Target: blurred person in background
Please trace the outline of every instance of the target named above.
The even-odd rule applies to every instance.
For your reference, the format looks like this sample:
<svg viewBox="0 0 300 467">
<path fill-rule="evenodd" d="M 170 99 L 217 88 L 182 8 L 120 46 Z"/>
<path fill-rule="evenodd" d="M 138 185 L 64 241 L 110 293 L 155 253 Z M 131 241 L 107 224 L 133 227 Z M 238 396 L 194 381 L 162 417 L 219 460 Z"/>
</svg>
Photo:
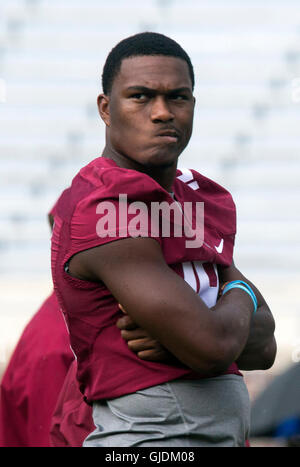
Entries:
<svg viewBox="0 0 300 467">
<path fill-rule="evenodd" d="M 244 446 L 248 436 L 250 407 L 248 391 L 239 370 L 267 369 L 273 364 L 276 352 L 273 316 L 259 291 L 233 264 L 233 251 L 236 228 L 235 207 L 230 194 L 216 183 L 193 170 L 177 170 L 178 157 L 188 144 L 192 131 L 195 100 L 193 96 L 194 80 L 193 67 L 187 54 L 175 41 L 160 34 L 142 33 L 121 41 L 110 53 L 105 64 L 102 78 L 103 92 L 98 98 L 98 109 L 106 127 L 106 145 L 101 156 L 82 169 L 59 200 L 52 237 L 52 272 L 55 289 L 70 332 L 70 341 L 77 358 L 77 381 L 86 401 L 92 405 L 95 429 L 84 441 L 83 446 Z M 199 248 L 186 247 L 187 235 L 180 238 L 153 233 L 146 222 L 148 211 L 139 220 L 138 234 L 132 235 L 126 225 L 134 219 L 128 210 L 130 203 L 139 202 L 148 207 L 154 202 L 172 204 L 174 200 L 183 206 L 185 202 L 205 202 L 204 241 Z M 113 206 L 116 219 L 99 215 L 103 206 Z M 149 349 L 157 353 L 156 361 L 149 359 Z M 126 195 L 127 203 L 121 204 L 119 194 Z"/>
<path fill-rule="evenodd" d="M 77 369 L 77 363 L 75 358 L 70 366 L 61 390 L 51 419 L 50 430 L 50 445 L 53 447 L 81 447 L 85 439 L 95 428 L 92 416 L 92 407 L 85 402 L 82 394 L 79 389 L 76 377 Z"/>
<path fill-rule="evenodd" d="M 52 292 L 26 326 L 16 346 L 2 378 L 0 389 L 0 447 L 46 447 L 50 446 L 49 432 L 53 413 L 61 389 L 70 365 L 74 358 L 70 347 L 67 329 L 55 293 Z M 52 229 L 55 205 L 49 215 L 49 222 Z"/>
</svg>

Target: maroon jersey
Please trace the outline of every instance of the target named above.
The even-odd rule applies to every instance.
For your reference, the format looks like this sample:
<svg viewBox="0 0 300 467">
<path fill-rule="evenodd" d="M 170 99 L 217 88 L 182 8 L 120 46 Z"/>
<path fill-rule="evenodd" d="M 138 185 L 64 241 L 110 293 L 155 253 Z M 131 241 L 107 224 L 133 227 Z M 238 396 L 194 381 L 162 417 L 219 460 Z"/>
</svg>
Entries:
<svg viewBox="0 0 300 467">
<path fill-rule="evenodd" d="M 56 404 L 51 423 L 50 436 L 50 445 L 54 447 L 81 447 L 84 440 L 95 428 L 92 416 L 92 407 L 84 402 L 82 394 L 78 388 L 78 383 L 76 379 L 77 363 L 74 359 L 65 379 Z"/>
<path fill-rule="evenodd" d="M 173 365 L 140 360 L 128 347 L 115 323 L 122 314 L 114 297 L 103 284 L 77 279 L 68 274 L 66 267 L 70 258 L 78 252 L 126 237 L 132 236 L 135 228 L 138 235 L 154 238 L 161 246 L 166 263 L 193 287 L 207 305 L 211 307 L 216 303 L 218 291 L 217 265 L 229 266 L 232 261 L 236 225 L 235 208 L 231 195 L 222 187 L 193 170 L 178 170 L 173 187 L 173 197 L 149 176 L 134 170 L 119 168 L 115 162 L 100 156 L 82 169 L 73 180 L 71 187 L 64 192 L 56 206 L 55 223 L 52 238 L 52 272 L 55 290 L 68 326 L 72 348 L 77 358 L 78 369 L 77 374 L 81 389 L 88 401 L 117 397 L 180 377 L 199 378 L 198 374 L 183 365 Z M 169 236 L 161 233 L 161 223 L 153 228 L 152 203 L 174 203 L 174 198 L 182 210 L 185 203 L 204 203 L 204 238 L 200 247 L 187 247 L 187 240 L 192 237 L 184 231 L 179 237 L 172 228 Z M 142 215 L 137 220 L 135 203 L 141 203 L 144 208 Z M 196 211 L 192 209 L 191 226 L 197 226 Z M 240 374 L 234 363 L 227 372 Z M 106 217 L 110 208 L 116 217 Z M 170 221 L 174 228 L 176 222 L 171 214 Z"/>
<path fill-rule="evenodd" d="M 0 446 L 9 447 L 50 447 L 50 442 L 49 432 L 52 421 L 52 415 L 62 386 L 70 365 L 74 359 L 69 343 L 67 330 L 54 292 L 45 301 L 25 328 L 16 347 L 5 372 L 1 383 L 0 402 Z"/>
</svg>

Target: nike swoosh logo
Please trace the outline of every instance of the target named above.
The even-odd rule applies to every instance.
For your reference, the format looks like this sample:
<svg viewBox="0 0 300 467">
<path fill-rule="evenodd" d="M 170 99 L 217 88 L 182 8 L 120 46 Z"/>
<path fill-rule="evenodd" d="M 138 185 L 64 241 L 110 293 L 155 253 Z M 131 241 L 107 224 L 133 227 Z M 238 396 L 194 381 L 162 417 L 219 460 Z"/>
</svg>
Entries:
<svg viewBox="0 0 300 467">
<path fill-rule="evenodd" d="M 223 238 L 220 242 L 219 246 L 215 246 L 216 251 L 220 254 L 222 253 L 224 244 L 224 240 Z"/>
</svg>

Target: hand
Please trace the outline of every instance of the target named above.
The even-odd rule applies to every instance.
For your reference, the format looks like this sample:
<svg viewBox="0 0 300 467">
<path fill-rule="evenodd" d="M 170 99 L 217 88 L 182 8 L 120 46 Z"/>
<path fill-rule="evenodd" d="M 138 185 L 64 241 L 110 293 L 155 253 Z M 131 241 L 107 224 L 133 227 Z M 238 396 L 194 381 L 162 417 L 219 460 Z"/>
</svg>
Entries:
<svg viewBox="0 0 300 467">
<path fill-rule="evenodd" d="M 143 329 L 139 328 L 136 324 L 126 312 L 120 303 L 119 307 L 125 315 L 117 320 L 117 326 L 121 331 L 122 338 L 127 342 L 129 349 L 136 353 L 138 357 L 144 360 L 156 362 L 167 363 L 175 362 L 176 360 L 169 352 L 154 339 L 150 336 L 148 332 Z"/>
</svg>

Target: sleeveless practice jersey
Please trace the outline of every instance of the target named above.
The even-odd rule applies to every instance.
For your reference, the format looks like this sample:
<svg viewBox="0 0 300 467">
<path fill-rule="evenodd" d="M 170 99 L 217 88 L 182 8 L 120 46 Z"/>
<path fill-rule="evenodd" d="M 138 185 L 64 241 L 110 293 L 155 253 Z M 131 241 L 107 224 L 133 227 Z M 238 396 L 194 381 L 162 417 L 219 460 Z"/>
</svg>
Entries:
<svg viewBox="0 0 300 467">
<path fill-rule="evenodd" d="M 173 186 L 173 197 L 149 176 L 134 170 L 120 168 L 114 161 L 100 156 L 83 168 L 73 180 L 71 187 L 64 192 L 56 206 L 55 223 L 52 238 L 52 273 L 55 290 L 70 333 L 71 346 L 77 358 L 77 376 L 81 390 L 88 401 L 117 397 L 148 387 L 181 377 L 196 378 L 203 377 L 183 365 L 172 365 L 141 360 L 128 347 L 115 323 L 122 315 L 117 302 L 110 292 L 103 284 L 77 279 L 68 274 L 66 267 L 70 258 L 78 252 L 127 237 L 140 235 L 154 238 L 160 245 L 167 264 L 188 283 L 209 307 L 215 306 L 219 289 L 217 265 L 229 266 L 232 261 L 236 224 L 235 207 L 231 196 L 224 188 L 193 170 L 178 170 Z M 181 237 L 175 228 L 180 220 L 174 213 L 170 214 L 170 233 L 164 234 L 161 226 L 168 227 L 163 214 L 159 212 L 159 221 L 154 224 L 155 212 L 151 209 L 164 202 L 172 206 L 175 201 L 181 212 L 188 213 Z M 200 246 L 195 248 L 191 234 L 201 227 L 201 206 L 204 206 L 204 237 Z M 240 374 L 234 362 L 226 372 Z M 197 203 L 200 209 L 187 209 Z"/>
</svg>

